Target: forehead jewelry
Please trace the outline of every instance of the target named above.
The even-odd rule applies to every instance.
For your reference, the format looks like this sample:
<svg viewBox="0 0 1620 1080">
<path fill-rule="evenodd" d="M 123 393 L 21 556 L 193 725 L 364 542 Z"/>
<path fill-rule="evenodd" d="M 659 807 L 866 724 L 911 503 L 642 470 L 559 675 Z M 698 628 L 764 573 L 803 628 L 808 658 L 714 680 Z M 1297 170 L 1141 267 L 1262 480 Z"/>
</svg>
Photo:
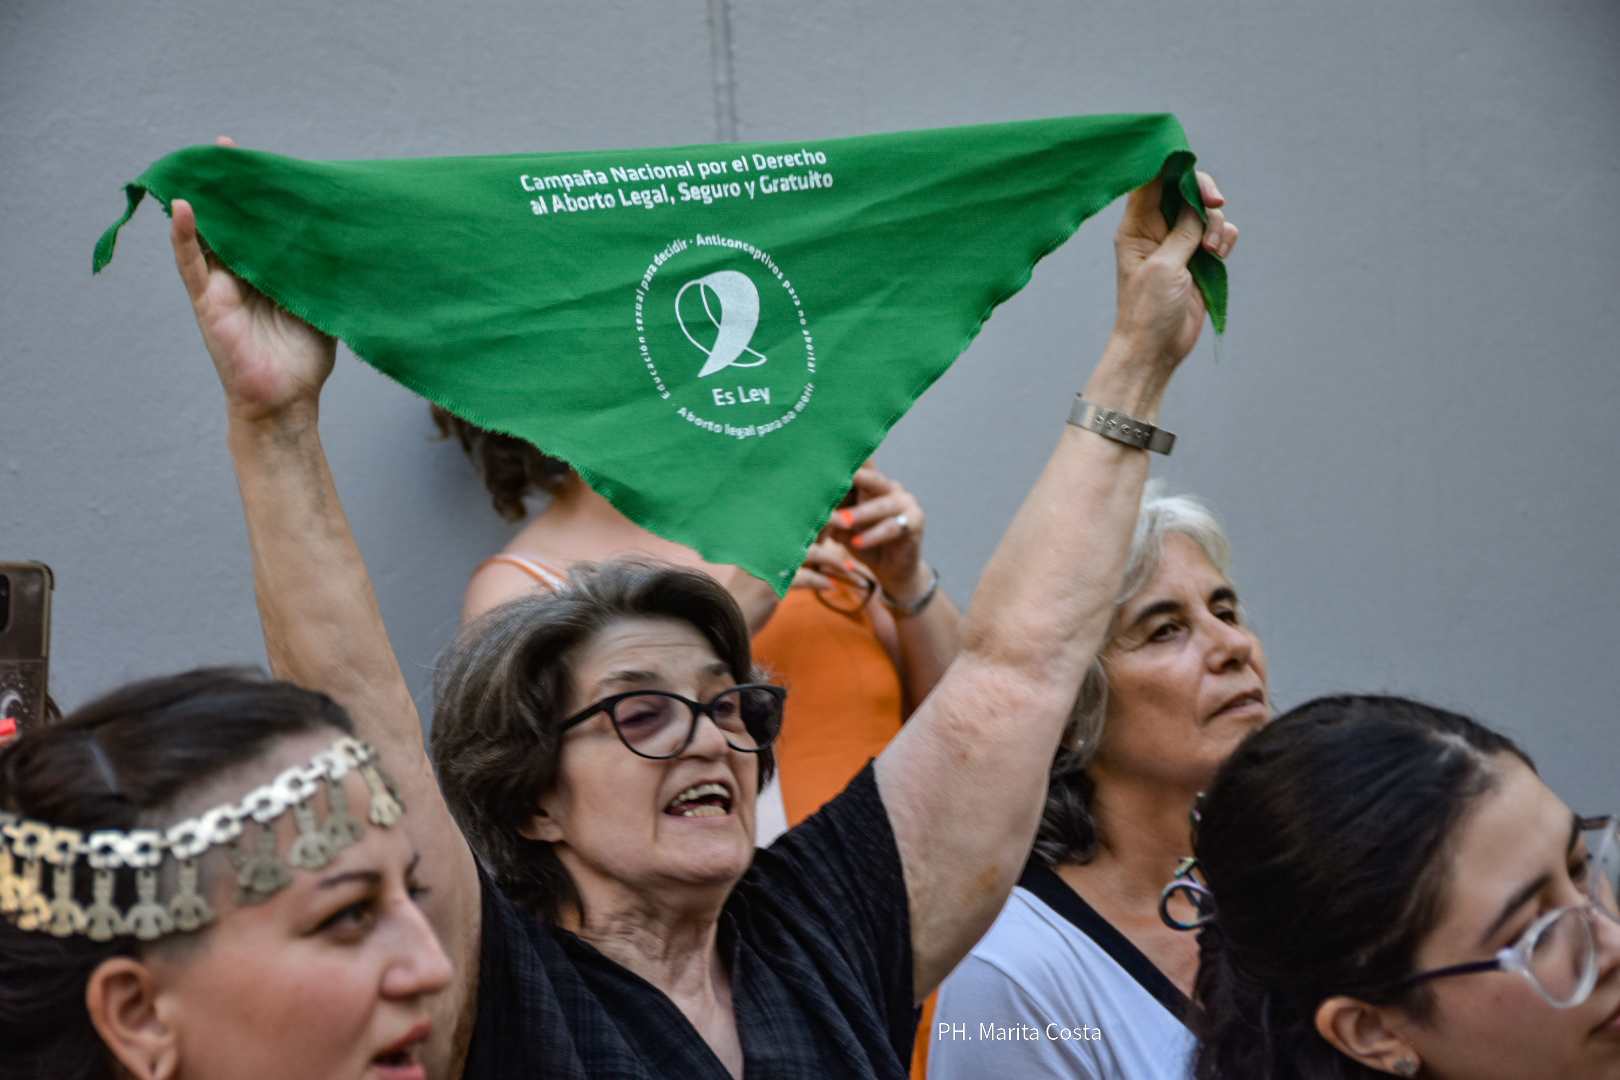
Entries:
<svg viewBox="0 0 1620 1080">
<path fill-rule="evenodd" d="M 100 830 L 88 834 L 0 811 L 0 915 L 21 929 L 65 937 L 80 934 L 100 942 L 127 935 L 146 942 L 177 931 L 193 931 L 213 921 L 217 914 L 198 890 L 198 858 L 213 847 L 228 846 L 237 872 L 237 903 L 260 904 L 292 881 L 291 868 L 320 869 L 364 835 L 366 826 L 350 812 L 342 781 L 349 773 L 359 771 L 370 795 L 367 819 L 382 828 L 393 824 L 404 811 L 400 795 L 370 746 L 344 735 L 304 766 L 290 767 L 234 804 L 221 805 L 164 829 Z M 284 860 L 277 856 L 275 822 L 291 809 L 297 834 Z M 134 903 L 122 911 L 114 900 L 120 870 L 133 879 Z M 76 869 L 81 858 L 89 869 L 91 901 L 87 907 L 78 902 Z M 165 901 L 159 898 L 160 873 L 165 862 L 174 863 L 174 894 Z M 317 821 L 313 797 L 324 790 L 327 813 L 324 824 Z M 51 867 L 51 892 L 47 897 L 43 884 L 44 867 Z M 251 849 L 245 841 L 250 826 L 253 834 Z"/>
</svg>

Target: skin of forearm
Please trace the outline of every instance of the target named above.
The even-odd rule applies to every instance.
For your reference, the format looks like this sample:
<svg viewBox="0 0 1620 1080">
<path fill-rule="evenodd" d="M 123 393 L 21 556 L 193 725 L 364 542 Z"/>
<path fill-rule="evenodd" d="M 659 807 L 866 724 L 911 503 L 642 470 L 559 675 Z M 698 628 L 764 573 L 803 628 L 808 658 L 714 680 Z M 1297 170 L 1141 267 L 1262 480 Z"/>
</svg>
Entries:
<svg viewBox="0 0 1620 1080">
<path fill-rule="evenodd" d="M 960 645 L 960 612 L 942 587 L 923 610 L 914 616 L 896 616 L 894 620 L 902 665 L 902 682 L 905 695 L 907 715 L 931 693 L 958 652 Z"/>
<path fill-rule="evenodd" d="M 1012 522 L 981 578 L 962 626 L 961 652 L 939 685 L 879 760 L 879 780 L 902 853 L 912 911 L 915 991 L 925 996 L 987 929 L 1024 861 L 1039 819 L 1045 776 L 1086 667 L 1104 639 L 1148 470 L 1148 454 L 1072 426 L 1064 428 L 1053 455 Z M 1153 361 L 1117 335 L 1086 387 L 1086 397 L 1144 419 L 1156 416 L 1166 379 L 1141 370 Z"/>
<path fill-rule="evenodd" d="M 1095 650 L 1102 645 L 1148 470 L 1148 454 L 1071 426 L 1062 433 L 1059 446 L 1012 522 L 981 579 L 962 629 L 962 650 L 987 662 L 1026 673 L 1033 682 L 1052 686 L 1069 702 Z M 1085 389 L 1085 398 L 1150 422 L 1156 418 L 1166 381 L 1141 362 L 1128 341 L 1116 335 Z"/>
<path fill-rule="evenodd" d="M 732 595 L 742 613 L 747 624 L 750 637 L 758 634 L 770 620 L 779 601 L 773 590 L 760 579 L 755 577 L 739 567 L 733 567 L 729 577 L 722 583 Z"/>
<path fill-rule="evenodd" d="M 310 404 L 267 419 L 230 418 L 228 438 L 244 506 L 253 560 L 255 591 L 273 674 L 329 695 L 349 709 L 363 737 L 379 745 L 397 744 L 411 752 L 386 755 L 399 764 L 425 762 L 418 717 L 388 638 L 366 568 L 347 522 L 318 437 L 316 408 Z"/>
</svg>

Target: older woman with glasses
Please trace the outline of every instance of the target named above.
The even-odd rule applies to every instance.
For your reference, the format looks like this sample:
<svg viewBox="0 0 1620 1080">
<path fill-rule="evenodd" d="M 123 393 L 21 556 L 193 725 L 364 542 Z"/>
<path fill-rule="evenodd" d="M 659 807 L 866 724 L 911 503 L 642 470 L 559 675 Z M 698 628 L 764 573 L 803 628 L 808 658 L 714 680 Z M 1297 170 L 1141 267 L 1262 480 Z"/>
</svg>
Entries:
<svg viewBox="0 0 1620 1080">
<path fill-rule="evenodd" d="M 1197 996 L 1201 1010 L 1195 1075 L 1201 1080 L 1364 1080 L 1387 1075 L 1478 1080 L 1614 1080 L 1620 1076 L 1620 839 L 1615 816 L 1580 817 L 1538 778 L 1528 757 L 1506 738 L 1462 716 L 1395 697 L 1337 697 L 1301 705 L 1243 743 L 1223 767 L 1201 807 L 1192 889 L 1204 897 Z"/>
<path fill-rule="evenodd" d="M 1200 244 L 1223 257 L 1237 240 L 1212 182 L 1202 177 L 1208 224 L 1189 208 L 1167 227 L 1157 181 L 1131 196 L 1117 239 L 1120 291 L 1117 325 L 1079 410 L 980 580 L 957 660 L 882 756 L 822 811 L 756 856 L 753 815 L 779 721 L 780 695 L 754 682 L 745 623 L 733 600 L 710 576 L 684 569 L 619 563 L 575 572 L 558 592 L 509 604 L 469 627 L 439 675 L 433 742 L 438 783 L 357 549 L 343 518 L 315 428 L 319 390 L 333 365 L 334 344 L 258 296 L 200 252 L 189 206 L 173 203 L 175 256 L 226 395 L 269 652 L 276 670 L 342 700 L 394 771 L 414 811 L 407 828 L 423 856 L 424 906 L 458 968 L 424 1059 L 437 1076 L 903 1078 L 921 1001 L 988 927 L 1011 889 L 1040 817 L 1044 779 L 1080 681 L 1105 632 L 1148 465 L 1142 446 L 1174 369 L 1195 345 L 1206 310 L 1185 266 Z M 1135 418 L 1130 435 L 1080 426 L 1100 408 Z"/>
<path fill-rule="evenodd" d="M 705 571 L 728 588 L 748 617 L 756 660 L 794 690 L 787 710 L 775 782 L 761 792 L 756 838 L 762 846 L 830 800 L 895 736 L 903 722 L 938 681 L 958 649 L 958 610 L 921 554 L 926 517 L 915 496 L 869 463 L 857 472 L 849 495 L 833 514 L 781 604 L 767 587 L 737 567 L 708 564 L 691 549 L 656 536 L 632 522 L 588 486 L 575 470 L 521 439 L 481 428 L 434 405 L 431 414 L 442 436 L 458 441 L 483 479 L 497 513 L 513 523 L 526 517 L 528 498 L 543 494 L 549 501 L 503 547 L 474 570 L 462 604 L 464 624 L 508 600 L 560 588 L 573 564 L 630 555 L 656 558 Z"/>
</svg>

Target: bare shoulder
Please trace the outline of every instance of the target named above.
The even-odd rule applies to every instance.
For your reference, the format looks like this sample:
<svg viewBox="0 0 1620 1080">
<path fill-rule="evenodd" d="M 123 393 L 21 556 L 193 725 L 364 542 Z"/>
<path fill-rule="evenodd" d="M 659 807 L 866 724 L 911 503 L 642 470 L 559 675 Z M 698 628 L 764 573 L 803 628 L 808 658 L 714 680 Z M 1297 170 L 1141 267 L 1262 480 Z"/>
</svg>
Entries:
<svg viewBox="0 0 1620 1080">
<path fill-rule="evenodd" d="M 469 582 L 463 605 L 462 624 L 466 625 L 487 611 L 508 601 L 551 586 L 538 579 L 533 573 L 512 561 L 506 561 L 497 556 L 495 560 L 487 561 L 475 570 Z"/>
</svg>

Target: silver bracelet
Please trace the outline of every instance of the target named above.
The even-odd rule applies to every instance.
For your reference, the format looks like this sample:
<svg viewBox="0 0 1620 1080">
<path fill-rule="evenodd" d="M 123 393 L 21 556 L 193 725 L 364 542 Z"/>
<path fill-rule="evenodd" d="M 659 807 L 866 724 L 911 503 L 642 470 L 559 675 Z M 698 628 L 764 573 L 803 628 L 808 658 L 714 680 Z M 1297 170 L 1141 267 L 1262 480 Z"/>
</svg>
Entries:
<svg viewBox="0 0 1620 1080">
<path fill-rule="evenodd" d="M 909 603 L 900 601 L 895 598 L 884 589 L 880 589 L 881 602 L 897 616 L 910 617 L 919 614 L 933 599 L 939 587 L 940 579 L 937 570 L 930 565 L 931 579 L 929 585 L 922 595 Z"/>
<path fill-rule="evenodd" d="M 1170 454 L 1175 441 L 1174 434 L 1114 410 L 1090 403 L 1077 395 L 1067 422 L 1129 446 L 1165 455 Z"/>
</svg>

